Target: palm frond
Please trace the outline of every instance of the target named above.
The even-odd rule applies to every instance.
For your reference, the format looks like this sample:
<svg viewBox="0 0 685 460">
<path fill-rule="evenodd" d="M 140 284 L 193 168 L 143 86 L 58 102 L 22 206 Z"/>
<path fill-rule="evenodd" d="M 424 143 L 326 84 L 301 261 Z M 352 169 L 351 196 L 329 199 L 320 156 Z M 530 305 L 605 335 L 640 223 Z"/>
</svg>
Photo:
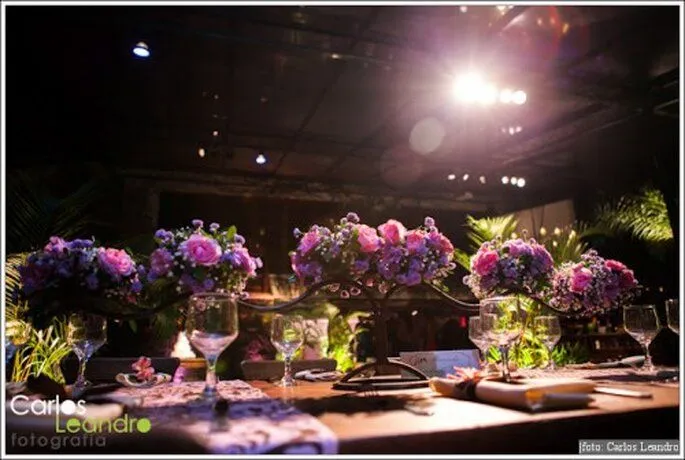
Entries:
<svg viewBox="0 0 685 460">
<path fill-rule="evenodd" d="M 495 217 L 489 217 L 477 219 L 471 216 L 467 216 L 466 220 L 467 234 L 467 238 L 472 242 L 472 249 L 476 250 L 485 242 L 490 241 L 498 237 L 505 239 L 509 238 L 515 231 L 518 225 L 518 221 L 515 215 L 510 215 Z"/>
<path fill-rule="evenodd" d="M 637 194 L 625 196 L 615 202 L 602 205 L 597 209 L 597 220 L 598 224 L 615 233 L 627 233 L 639 240 L 655 243 L 673 240 L 673 231 L 670 224 L 667 207 L 662 193 L 658 190 L 650 188 L 645 188 Z"/>
</svg>

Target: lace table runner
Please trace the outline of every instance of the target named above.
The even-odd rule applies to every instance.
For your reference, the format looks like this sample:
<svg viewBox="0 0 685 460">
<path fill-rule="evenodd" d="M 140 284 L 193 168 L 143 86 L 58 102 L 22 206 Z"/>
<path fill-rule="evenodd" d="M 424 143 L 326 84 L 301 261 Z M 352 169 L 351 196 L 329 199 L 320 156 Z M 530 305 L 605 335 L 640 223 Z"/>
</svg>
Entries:
<svg viewBox="0 0 685 460">
<path fill-rule="evenodd" d="M 520 369 L 512 374 L 528 378 L 582 378 L 600 381 L 614 381 L 617 383 L 627 383 L 658 384 L 661 386 L 671 386 L 676 388 L 680 385 L 677 379 L 661 377 L 656 373 L 636 372 L 630 369 L 626 368 L 587 369 L 562 367 L 554 371 L 550 371 L 543 369 Z M 677 375 L 677 370 L 672 370 L 672 375 Z"/>
<path fill-rule="evenodd" d="M 338 443 L 334 433 L 314 417 L 300 411 L 283 401 L 270 398 L 261 391 L 240 380 L 221 381 L 217 387 L 220 395 L 229 402 L 227 415 L 216 414 L 210 405 L 192 402 L 202 393 L 204 382 L 190 382 L 162 384 L 148 389 L 124 388 L 118 389 L 112 396 L 138 401 L 128 411 L 134 416 L 150 418 L 152 428 L 168 428 L 184 430 L 212 452 L 218 454 L 249 454 L 272 453 L 303 454 L 337 454 Z"/>
</svg>

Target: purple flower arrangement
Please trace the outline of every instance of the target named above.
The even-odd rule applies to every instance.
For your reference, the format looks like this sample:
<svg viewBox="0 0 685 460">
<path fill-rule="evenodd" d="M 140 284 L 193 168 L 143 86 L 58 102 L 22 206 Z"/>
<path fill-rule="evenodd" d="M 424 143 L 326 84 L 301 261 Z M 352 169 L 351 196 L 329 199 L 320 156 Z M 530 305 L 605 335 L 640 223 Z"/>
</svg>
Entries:
<svg viewBox="0 0 685 460">
<path fill-rule="evenodd" d="M 174 282 L 177 293 L 224 292 L 239 294 L 243 292 L 248 279 L 256 276 L 256 270 L 262 267 L 261 260 L 250 255 L 245 245 L 245 238 L 236 233 L 235 227 L 221 229 L 219 224 L 213 223 L 209 225 L 208 231 L 204 229 L 204 223 L 200 220 L 194 219 L 191 227 L 185 227 L 172 231 L 161 229 L 156 232 L 154 237 L 158 247 L 150 255 L 149 260 L 148 281 L 164 280 Z"/>
<path fill-rule="evenodd" d="M 76 239 L 68 241 L 54 235 L 42 250 L 31 253 L 23 266 L 19 267 L 22 286 L 22 296 L 27 300 L 29 307 L 28 315 L 37 323 L 47 319 L 52 314 L 64 313 L 68 310 L 78 308 L 77 304 L 88 298 L 90 302 L 94 297 L 132 304 L 136 302 L 143 287 L 141 277 L 146 273 L 142 265 L 137 266 L 132 257 L 124 250 L 112 248 L 97 247 L 92 240 Z"/>
<path fill-rule="evenodd" d="M 376 229 L 360 222 L 358 214 L 351 212 L 332 228 L 314 225 L 305 233 L 296 228 L 293 235 L 300 240 L 297 249 L 290 254 L 293 272 L 307 285 L 338 277 L 348 278 L 370 287 L 375 285 L 384 293 L 394 284 L 413 285 L 440 280 L 447 276 L 456 266 L 452 261 L 454 249 L 449 239 L 439 232 L 432 217 L 425 218 L 425 226 L 408 231 L 403 224 L 395 220 L 390 220 Z M 350 294 L 345 290 L 341 293 L 344 297 Z"/>
<path fill-rule="evenodd" d="M 499 294 L 521 294 L 534 295 L 543 291 L 550 286 L 554 272 L 554 261 L 545 247 L 534 240 L 511 239 L 503 242 L 498 238 L 490 242 L 483 243 L 471 260 L 471 274 L 464 277 L 464 283 L 468 285 L 477 298 L 484 298 Z"/>
<path fill-rule="evenodd" d="M 613 260 L 607 260 L 599 256 L 595 250 L 589 250 L 581 256 L 581 261 L 577 263 L 569 262 L 563 264 L 556 270 L 549 294 L 550 299 L 550 305 L 561 310 L 587 316 L 599 314 L 625 303 L 631 300 L 637 291 L 638 283 L 632 270 L 628 269 L 623 263 Z"/>
<path fill-rule="evenodd" d="M 453 262 L 454 248 L 450 240 L 438 230 L 432 217 L 426 217 L 423 226 L 408 231 L 401 222 L 390 220 L 378 227 L 382 240 L 382 245 L 376 261 L 376 267 L 381 280 L 379 288 L 382 292 L 387 290 L 390 286 L 395 284 L 411 286 L 426 282 L 437 282 L 448 276 L 456 266 Z"/>
</svg>

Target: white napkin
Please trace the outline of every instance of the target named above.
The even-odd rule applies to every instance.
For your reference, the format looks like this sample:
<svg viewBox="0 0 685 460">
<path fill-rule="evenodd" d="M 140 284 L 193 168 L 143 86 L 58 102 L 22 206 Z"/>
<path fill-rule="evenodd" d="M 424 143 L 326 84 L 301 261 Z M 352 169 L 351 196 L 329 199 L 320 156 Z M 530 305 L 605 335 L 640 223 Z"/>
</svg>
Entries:
<svg viewBox="0 0 685 460">
<path fill-rule="evenodd" d="M 444 378 L 431 378 L 430 387 L 436 392 L 443 395 L 465 399 L 474 396 L 477 401 L 508 407 L 535 411 L 568 408 L 576 408 L 585 407 L 594 400 L 590 395 L 594 390 L 596 383 L 585 379 L 534 379 L 526 380 L 521 383 L 507 383 L 489 380 L 483 380 L 476 384 L 473 395 L 467 395 L 459 385 L 458 381 Z"/>
</svg>

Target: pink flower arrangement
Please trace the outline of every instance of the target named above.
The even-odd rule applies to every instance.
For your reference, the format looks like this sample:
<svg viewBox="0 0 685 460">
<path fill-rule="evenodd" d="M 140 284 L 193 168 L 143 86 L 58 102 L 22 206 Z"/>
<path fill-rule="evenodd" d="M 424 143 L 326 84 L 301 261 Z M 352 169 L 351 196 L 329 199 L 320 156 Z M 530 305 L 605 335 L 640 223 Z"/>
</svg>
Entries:
<svg viewBox="0 0 685 460">
<path fill-rule="evenodd" d="M 437 282 L 446 277 L 456 266 L 452 261 L 454 249 L 449 239 L 438 230 L 433 219 L 427 216 L 423 227 L 408 231 L 402 223 L 392 219 L 381 225 L 377 229 L 361 223 L 357 214 L 351 212 L 332 228 L 314 225 L 305 233 L 296 228 L 294 234 L 300 240 L 296 250 L 290 253 L 293 271 L 306 285 L 337 277 L 351 279 L 367 286 L 377 286 L 383 293 L 394 284 L 415 285 L 423 282 Z M 347 296 L 356 292 L 343 290 L 340 295 Z"/>
<path fill-rule="evenodd" d="M 155 374 L 155 370 L 152 366 L 152 362 L 150 358 L 143 356 L 141 356 L 137 361 L 133 363 L 131 367 L 136 373 L 136 379 L 141 382 L 147 382 L 153 378 Z"/>
<path fill-rule="evenodd" d="M 541 292 L 550 285 L 554 269 L 554 262 L 551 256 L 544 246 L 531 239 L 527 241 L 520 239 L 513 239 L 502 242 L 498 239 L 482 244 L 471 260 L 471 274 L 464 278 L 464 283 L 468 285 L 477 298 L 485 298 L 492 295 L 514 293 L 531 295 Z"/>
<path fill-rule="evenodd" d="M 550 298 L 550 305 L 561 310 L 580 315 L 588 316 L 601 313 L 619 306 L 631 300 L 637 291 L 638 283 L 632 271 L 619 261 L 602 259 L 595 250 L 590 250 L 581 256 L 581 261 L 577 263 L 569 262 L 563 264 L 556 270 L 551 288 L 547 294 Z"/>
<path fill-rule="evenodd" d="M 204 228 L 204 223 L 196 218 L 192 223 L 192 227 L 185 227 L 172 231 L 161 229 L 155 233 L 155 240 L 158 246 L 149 256 L 148 282 L 173 283 L 178 293 L 219 292 L 228 292 L 238 294 L 243 292 L 248 279 L 256 276 L 257 269 L 262 267 L 261 259 L 251 256 L 245 245 L 245 239 L 237 233 L 235 227 L 222 230 L 218 224 L 212 222 L 207 232 Z"/>
<path fill-rule="evenodd" d="M 52 316 L 64 313 L 77 306 L 66 304 L 76 302 L 76 298 L 99 297 L 129 304 L 136 303 L 143 286 L 140 278 L 146 274 L 143 265 L 137 266 L 133 258 L 124 250 L 96 246 L 92 240 L 76 239 L 68 241 L 53 235 L 42 250 L 31 253 L 19 269 L 22 285 L 21 294 L 29 306 L 28 317 L 39 327 Z"/>
<path fill-rule="evenodd" d="M 335 277 L 343 277 L 367 284 L 373 284 L 373 263 L 376 254 L 380 249 L 382 241 L 376 230 L 369 226 L 361 223 L 357 214 L 350 212 L 332 228 L 317 225 L 313 225 L 305 234 L 298 229 L 294 229 L 294 236 L 299 239 L 298 248 L 290 253 L 292 268 L 298 278 L 302 280 L 306 286 Z M 350 294 L 344 289 L 345 296 Z"/>
</svg>

